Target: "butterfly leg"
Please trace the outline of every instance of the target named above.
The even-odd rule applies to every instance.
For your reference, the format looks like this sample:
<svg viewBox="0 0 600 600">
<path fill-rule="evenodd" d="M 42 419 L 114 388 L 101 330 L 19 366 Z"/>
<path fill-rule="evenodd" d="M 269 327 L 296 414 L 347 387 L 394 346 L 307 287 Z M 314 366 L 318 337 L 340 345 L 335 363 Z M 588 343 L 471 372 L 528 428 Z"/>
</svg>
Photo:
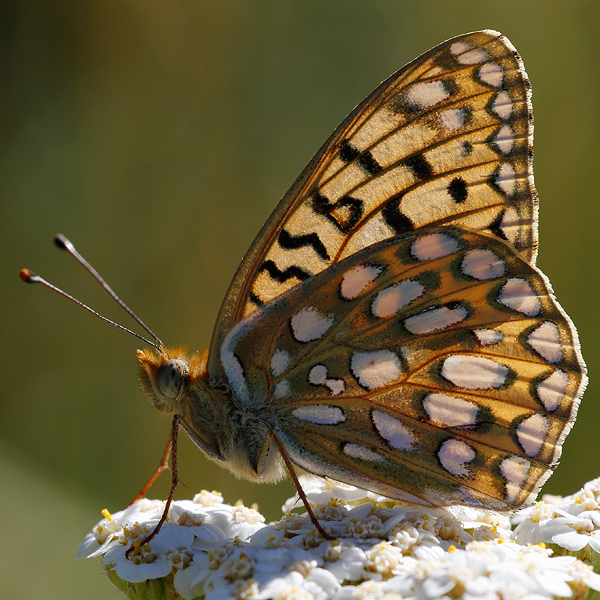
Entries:
<svg viewBox="0 0 600 600">
<path fill-rule="evenodd" d="M 323 538 L 327 540 L 334 540 L 335 538 L 327 533 L 321 525 L 312 510 L 302 487 L 295 472 L 293 465 L 281 442 L 275 434 L 272 434 L 275 442 L 278 448 L 294 484 L 312 522 Z"/>
<path fill-rule="evenodd" d="M 170 489 L 161 518 L 156 526 L 149 535 L 140 541 L 136 541 L 134 545 L 125 552 L 127 558 L 131 552 L 138 553 L 140 548 L 156 536 L 167 519 L 169 510 L 175 493 L 176 488 L 179 483 L 177 467 L 177 445 L 179 426 L 182 424 L 187 431 L 188 426 L 180 415 L 175 415 L 173 419 L 170 440 L 160 465 L 142 491 L 142 495 L 147 490 L 158 475 L 164 468 L 168 468 L 168 462 L 169 454 L 171 457 L 171 467 L 172 481 Z"/>
</svg>

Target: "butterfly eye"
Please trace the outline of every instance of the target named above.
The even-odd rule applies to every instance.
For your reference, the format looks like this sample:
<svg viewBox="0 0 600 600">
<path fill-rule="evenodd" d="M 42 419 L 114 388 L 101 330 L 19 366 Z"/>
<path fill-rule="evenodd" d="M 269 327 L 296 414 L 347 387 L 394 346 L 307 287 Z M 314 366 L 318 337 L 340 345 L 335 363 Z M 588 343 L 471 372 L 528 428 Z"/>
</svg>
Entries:
<svg viewBox="0 0 600 600">
<path fill-rule="evenodd" d="M 180 392 L 184 377 L 187 374 L 188 368 L 184 361 L 177 359 L 171 359 L 161 366 L 158 373 L 157 381 L 160 392 L 169 398 L 177 398 Z"/>
</svg>

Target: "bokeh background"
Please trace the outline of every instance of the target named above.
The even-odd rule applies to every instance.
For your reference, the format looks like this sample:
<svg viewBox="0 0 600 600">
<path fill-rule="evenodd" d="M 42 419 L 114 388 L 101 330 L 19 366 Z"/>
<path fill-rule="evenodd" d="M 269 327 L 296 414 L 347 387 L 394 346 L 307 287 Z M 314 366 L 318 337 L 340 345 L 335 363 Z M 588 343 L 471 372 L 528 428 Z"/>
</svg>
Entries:
<svg viewBox="0 0 600 600">
<path fill-rule="evenodd" d="M 130 326 L 128 318 L 72 259 L 54 249 L 52 239 L 56 232 L 67 234 L 117 291 L 166 343 L 200 349 L 208 344 L 217 311 L 238 262 L 274 206 L 317 149 L 349 111 L 383 79 L 422 52 L 453 35 L 484 28 L 500 29 L 520 49 L 533 85 L 536 129 L 535 169 L 541 211 L 539 264 L 549 277 L 563 306 L 578 326 L 591 381 L 582 404 L 577 425 L 565 444 L 562 462 L 544 491 L 567 494 L 599 473 L 597 442 L 600 424 L 598 364 L 600 359 L 598 158 L 600 77 L 600 3 L 591 1 L 507 0 L 498 4 L 475 1 L 338 1 L 58 0 L 3 1 L 0 16 L 0 279 L 0 370 L 0 579 L 4 598 L 110 598 L 114 594 L 94 561 L 74 561 L 78 544 L 106 507 L 115 512 L 129 501 L 156 466 L 168 438 L 169 422 L 148 404 L 139 389 L 135 351 L 140 344 L 43 289 L 24 286 L 16 275 L 27 265 L 108 316 Z M 279 518 L 281 503 L 294 492 L 289 482 L 266 487 L 240 482 L 210 463 L 181 435 L 180 474 L 189 489 L 179 488 L 178 497 L 186 497 L 203 488 L 221 490 L 227 502 L 257 503 L 268 519 Z M 150 495 L 165 498 L 170 478 L 164 474 Z"/>
</svg>

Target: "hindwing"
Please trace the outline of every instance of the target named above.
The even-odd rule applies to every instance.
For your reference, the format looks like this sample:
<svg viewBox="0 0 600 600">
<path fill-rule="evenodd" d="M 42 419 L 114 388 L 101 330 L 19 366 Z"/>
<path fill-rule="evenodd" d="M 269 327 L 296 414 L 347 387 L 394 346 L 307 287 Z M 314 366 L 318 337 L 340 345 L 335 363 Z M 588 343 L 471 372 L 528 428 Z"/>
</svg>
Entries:
<svg viewBox="0 0 600 600">
<path fill-rule="evenodd" d="M 225 339 L 220 356 L 239 406 L 261 404 L 268 421 L 294 463 L 305 470 L 407 501 L 438 506 L 452 502 L 498 509 L 518 507 L 532 500 L 560 456 L 562 442 L 575 417 L 584 374 L 575 330 L 553 296 L 547 279 L 509 244 L 489 235 L 450 226 L 423 229 L 364 248 L 302 283 L 239 322 Z"/>
</svg>

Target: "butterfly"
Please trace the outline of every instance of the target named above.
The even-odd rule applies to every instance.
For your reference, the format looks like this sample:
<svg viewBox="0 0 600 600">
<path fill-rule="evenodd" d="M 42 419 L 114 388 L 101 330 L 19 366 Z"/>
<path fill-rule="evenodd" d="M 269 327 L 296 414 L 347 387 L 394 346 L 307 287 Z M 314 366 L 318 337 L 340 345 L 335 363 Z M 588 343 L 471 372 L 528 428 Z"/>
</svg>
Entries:
<svg viewBox="0 0 600 600">
<path fill-rule="evenodd" d="M 403 501 L 431 506 L 462 505 L 505 511 L 529 504 L 557 464 L 564 439 L 573 424 L 586 379 L 576 329 L 555 299 L 547 278 L 536 268 L 538 207 L 532 168 L 533 123 L 530 86 L 521 58 L 508 40 L 496 31 L 482 31 L 455 37 L 430 50 L 392 75 L 350 113 L 309 163 L 262 228 L 238 268 L 221 307 L 209 349 L 190 358 L 182 348 L 168 349 L 159 341 L 155 349 L 138 351 L 142 387 L 157 408 L 174 417 L 171 442 L 174 451 L 180 425 L 205 455 L 240 477 L 259 482 L 277 482 L 288 470 L 305 501 L 296 473 L 325 476 Z"/>
</svg>

